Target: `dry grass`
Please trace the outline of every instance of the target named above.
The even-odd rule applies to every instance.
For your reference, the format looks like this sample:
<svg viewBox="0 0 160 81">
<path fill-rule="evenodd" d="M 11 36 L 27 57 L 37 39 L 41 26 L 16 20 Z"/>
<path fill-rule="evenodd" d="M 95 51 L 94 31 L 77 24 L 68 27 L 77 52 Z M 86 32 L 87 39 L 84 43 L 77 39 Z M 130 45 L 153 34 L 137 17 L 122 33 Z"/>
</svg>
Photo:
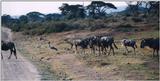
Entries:
<svg viewBox="0 0 160 81">
<path fill-rule="evenodd" d="M 25 50 L 27 50 L 29 58 L 38 61 L 48 64 L 48 68 L 50 68 L 51 72 L 54 72 L 62 78 L 63 76 L 63 79 L 70 79 L 79 80 L 79 79 L 83 80 L 92 78 L 93 80 L 93 75 L 94 76 L 98 77 L 98 80 L 150 80 L 152 79 L 155 80 L 159 79 L 159 75 L 158 71 L 159 67 L 159 62 L 157 58 L 153 58 L 152 55 L 152 50 L 148 48 L 142 49 L 140 48 L 136 49 L 136 55 L 133 54 L 133 49 L 129 48 L 130 52 L 129 54 L 125 55 L 124 54 L 125 48 L 121 47 L 120 43 L 117 43 L 119 48 L 118 50 L 115 50 L 116 55 L 115 56 L 111 55 L 112 56 L 105 55 L 97 56 L 93 54 L 89 54 L 90 50 L 87 50 L 87 54 L 75 54 L 74 49 L 70 50 L 70 46 L 68 44 L 62 43 L 64 38 L 67 36 L 75 35 L 79 35 L 86 36 L 84 35 L 94 34 L 98 32 L 105 33 L 105 30 L 98 30 L 94 32 L 82 31 L 75 32 L 75 31 L 59 33 L 55 33 L 53 34 L 47 35 L 47 40 L 52 41 L 50 42 L 56 46 L 59 50 L 60 51 L 55 51 L 48 48 L 47 42 L 41 41 L 38 40 L 37 37 L 32 37 L 26 38 L 22 36 L 22 38 L 16 39 L 17 45 L 21 47 Z M 147 31 L 143 32 L 139 32 L 135 33 L 129 35 L 125 33 L 118 33 L 114 36 L 116 40 L 122 39 L 124 37 L 134 38 L 151 37 L 158 37 L 158 31 Z M 140 42 L 141 41 L 138 41 L 138 47 Z M 93 74 L 90 77 L 89 74 Z M 78 71 L 82 70 L 82 72 Z"/>
</svg>

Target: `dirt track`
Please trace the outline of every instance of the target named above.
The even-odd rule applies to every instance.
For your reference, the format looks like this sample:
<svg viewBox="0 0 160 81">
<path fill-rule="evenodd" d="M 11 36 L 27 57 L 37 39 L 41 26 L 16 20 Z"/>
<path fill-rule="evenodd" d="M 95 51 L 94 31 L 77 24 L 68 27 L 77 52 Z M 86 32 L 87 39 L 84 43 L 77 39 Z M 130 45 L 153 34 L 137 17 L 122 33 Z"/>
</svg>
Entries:
<svg viewBox="0 0 160 81">
<path fill-rule="evenodd" d="M 17 58 L 16 60 L 14 56 L 11 57 L 11 59 L 7 59 L 10 53 L 10 51 L 2 51 L 2 53 L 4 58 L 5 59 L 1 60 L 1 81 L 40 81 L 40 75 L 39 75 L 37 70 L 33 64 L 22 56 L 21 56 L 20 52 L 17 51 L 18 60 Z M 8 41 L 12 40 L 11 32 L 10 30 L 6 28 L 2 28 L 2 32 L 1 35 L 2 33 L 1 37 L 2 35 L 2 40 L 8 40 Z"/>
</svg>

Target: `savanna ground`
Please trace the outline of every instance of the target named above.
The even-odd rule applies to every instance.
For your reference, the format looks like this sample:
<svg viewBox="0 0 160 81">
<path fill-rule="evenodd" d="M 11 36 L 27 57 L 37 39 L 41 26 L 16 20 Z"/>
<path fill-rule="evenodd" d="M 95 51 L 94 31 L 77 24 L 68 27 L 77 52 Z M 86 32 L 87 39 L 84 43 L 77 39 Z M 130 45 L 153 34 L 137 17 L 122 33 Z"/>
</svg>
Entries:
<svg viewBox="0 0 160 81">
<path fill-rule="evenodd" d="M 22 35 L 21 31 L 18 33 L 14 33 L 17 49 L 25 56 L 38 66 L 40 72 L 43 77 L 40 79 L 45 80 L 61 79 L 66 80 L 158 80 L 159 78 L 159 58 L 157 57 L 152 57 L 152 49 L 148 48 L 144 49 L 140 48 L 140 38 L 159 37 L 159 27 L 156 22 L 150 21 L 151 23 L 145 22 L 147 21 L 139 22 L 133 22 L 130 17 L 130 20 L 128 17 L 127 23 L 125 18 L 125 20 L 121 20 L 116 22 L 110 21 L 108 21 L 110 28 L 108 28 L 98 29 L 94 31 L 84 30 L 74 30 L 66 32 L 47 34 L 40 36 Z M 70 45 L 64 42 L 64 39 L 76 36 L 77 37 L 83 37 L 92 35 L 96 35 L 99 34 L 109 34 L 113 36 L 115 40 L 118 47 L 118 49 L 115 49 L 115 55 L 103 55 L 98 56 L 94 54 L 91 54 L 89 49 L 87 49 L 87 53 L 85 54 L 81 54 L 81 49 L 79 49 L 79 53 L 75 54 L 75 49 L 70 49 Z M 120 40 L 121 40 L 124 38 L 136 39 L 138 47 L 136 50 L 136 54 L 133 53 L 133 49 L 129 48 L 130 53 L 125 53 L 125 48 L 121 46 Z M 52 45 L 58 48 L 58 51 L 53 50 L 48 47 L 48 41 L 50 41 Z M 38 38 L 42 37 L 47 40 L 41 40 Z"/>
</svg>

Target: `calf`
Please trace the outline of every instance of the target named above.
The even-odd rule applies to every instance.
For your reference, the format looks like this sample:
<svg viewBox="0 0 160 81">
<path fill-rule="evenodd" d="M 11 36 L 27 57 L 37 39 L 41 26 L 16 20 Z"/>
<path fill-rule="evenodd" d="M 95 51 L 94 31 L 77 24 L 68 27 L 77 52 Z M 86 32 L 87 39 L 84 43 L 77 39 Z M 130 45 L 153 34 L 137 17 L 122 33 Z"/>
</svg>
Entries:
<svg viewBox="0 0 160 81">
<path fill-rule="evenodd" d="M 132 47 L 134 51 L 134 54 L 137 54 L 135 52 L 135 48 L 137 48 L 136 41 L 135 40 L 127 39 L 123 39 L 122 42 L 122 47 L 123 45 L 129 54 L 129 52 L 127 48 L 128 47 Z"/>
</svg>

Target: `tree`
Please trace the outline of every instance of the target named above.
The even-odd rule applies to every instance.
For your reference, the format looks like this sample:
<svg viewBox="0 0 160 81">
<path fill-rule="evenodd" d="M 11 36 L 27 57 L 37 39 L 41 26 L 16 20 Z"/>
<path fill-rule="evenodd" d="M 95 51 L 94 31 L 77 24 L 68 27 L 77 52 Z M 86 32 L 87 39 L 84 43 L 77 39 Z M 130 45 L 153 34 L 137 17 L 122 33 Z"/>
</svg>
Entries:
<svg viewBox="0 0 160 81">
<path fill-rule="evenodd" d="M 151 14 L 155 14 L 159 15 L 159 1 L 149 1 L 148 3 L 150 7 L 149 6 L 148 13 Z"/>
<path fill-rule="evenodd" d="M 132 13 L 137 13 L 140 7 L 141 9 L 141 7 L 145 8 L 145 13 L 144 11 L 145 15 L 150 14 L 158 14 L 159 12 L 159 1 L 137 1 L 136 4 L 132 4 L 133 1 L 129 1 L 131 2 L 128 2 L 129 7 L 128 8 L 132 9 L 129 11 L 132 11 Z"/>
<path fill-rule="evenodd" d="M 60 7 L 59 8 L 61 11 L 62 15 L 64 15 L 67 19 L 80 18 L 84 18 L 85 16 L 85 11 L 83 6 L 81 5 L 70 5 L 66 3 L 65 3 Z"/>
<path fill-rule="evenodd" d="M 32 22 L 39 21 L 43 21 L 43 20 L 45 16 L 45 15 L 39 12 L 31 12 L 26 15 L 29 21 Z"/>
<path fill-rule="evenodd" d="M 3 27 L 4 26 L 8 26 L 10 21 L 12 20 L 10 19 L 12 19 L 10 15 L 5 15 L 7 14 L 3 15 L 1 18 Z"/>
<path fill-rule="evenodd" d="M 102 1 L 92 1 L 90 5 L 87 6 L 87 9 L 89 17 L 96 18 L 100 18 L 105 16 L 106 14 L 106 10 L 111 8 L 112 9 L 117 9 L 117 7 L 116 7 L 111 3 L 106 3 Z"/>
<path fill-rule="evenodd" d="M 139 8 L 141 4 L 142 6 L 142 2 L 140 1 L 135 1 L 137 2 L 133 1 L 128 1 L 130 2 L 125 2 L 129 5 L 128 6 L 126 9 L 129 13 L 131 15 L 138 15 L 139 11 Z"/>
<path fill-rule="evenodd" d="M 59 20 L 63 17 L 61 16 L 63 15 L 54 13 L 52 14 L 48 14 L 45 16 L 45 20 L 49 21 L 54 20 Z"/>
<path fill-rule="evenodd" d="M 28 21 L 28 20 L 27 16 L 23 15 L 22 14 L 19 18 L 20 22 L 23 23 L 27 23 Z"/>
</svg>

